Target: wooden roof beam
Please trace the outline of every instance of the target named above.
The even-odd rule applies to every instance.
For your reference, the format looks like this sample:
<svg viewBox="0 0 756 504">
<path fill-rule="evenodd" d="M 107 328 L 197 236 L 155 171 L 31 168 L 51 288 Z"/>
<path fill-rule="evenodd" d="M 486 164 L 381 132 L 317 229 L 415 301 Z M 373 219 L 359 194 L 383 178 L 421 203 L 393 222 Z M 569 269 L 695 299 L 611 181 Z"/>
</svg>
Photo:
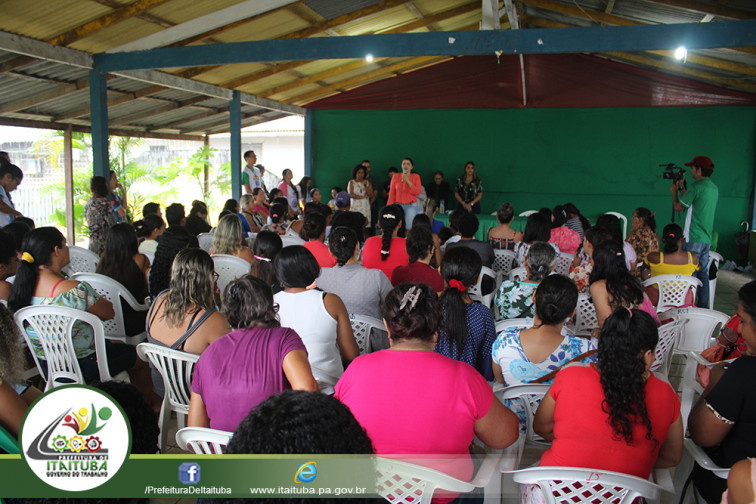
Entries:
<svg viewBox="0 0 756 504">
<path fill-rule="evenodd" d="M 38 59 L 32 57 L 26 56 L 18 56 L 0 64 L 0 73 L 5 73 L 22 67 L 38 61 Z"/>
<path fill-rule="evenodd" d="M 14 126 L 56 130 L 64 130 L 70 126 L 72 130 L 78 132 L 91 133 L 91 128 L 87 126 L 77 125 L 73 125 L 66 123 L 39 121 L 0 117 L 0 125 Z M 115 136 L 126 136 L 150 138 L 198 141 L 203 141 L 205 137 L 198 135 L 187 135 L 156 133 L 140 130 L 109 129 L 109 134 Z"/>
</svg>

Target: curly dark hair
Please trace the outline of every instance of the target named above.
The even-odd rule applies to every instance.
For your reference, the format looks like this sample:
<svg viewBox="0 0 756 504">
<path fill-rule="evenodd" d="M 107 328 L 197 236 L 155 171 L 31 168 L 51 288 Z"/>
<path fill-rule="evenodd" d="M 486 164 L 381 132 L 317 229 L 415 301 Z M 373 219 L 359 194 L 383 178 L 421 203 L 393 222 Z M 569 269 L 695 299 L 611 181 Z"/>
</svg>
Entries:
<svg viewBox="0 0 756 504">
<path fill-rule="evenodd" d="M 274 306 L 272 289 L 262 280 L 251 275 L 247 275 L 233 281 L 227 285 L 223 295 L 222 310 L 230 325 L 235 328 L 274 327 L 280 327 L 280 322 L 277 317 Z"/>
<path fill-rule="evenodd" d="M 656 230 L 656 222 L 654 217 L 655 211 L 653 214 L 648 208 L 642 207 L 638 207 L 635 211 L 636 216 L 643 221 L 644 225 L 645 225 L 655 232 Z"/>
<path fill-rule="evenodd" d="M 424 341 L 432 341 L 434 335 L 440 328 L 443 315 L 440 302 L 436 293 L 427 283 L 402 283 L 389 292 L 381 304 L 381 311 L 393 340 L 416 339 Z M 404 306 L 401 305 L 407 294 Z M 413 303 L 412 298 L 416 296 Z"/>
<path fill-rule="evenodd" d="M 651 423 L 645 403 L 646 365 L 643 355 L 646 351 L 655 349 L 658 342 L 658 332 L 656 324 L 651 315 L 641 310 L 619 307 L 607 319 L 600 335 L 597 355 L 601 384 L 605 398 L 602 403 L 602 410 L 609 415 L 609 422 L 613 430 L 615 440 L 624 440 L 628 445 L 633 443 L 633 426 L 639 419 L 646 428 L 646 439 L 659 443 L 653 436 Z"/>
<path fill-rule="evenodd" d="M 607 291 L 611 296 L 613 306 L 639 306 L 643 301 L 644 290 L 640 281 L 629 272 L 626 265 L 622 244 L 612 240 L 608 240 L 599 244 L 595 249 L 593 254 L 594 266 L 589 278 L 591 284 L 600 280 L 605 280 Z"/>
<path fill-rule="evenodd" d="M 359 170 L 363 170 L 364 174 L 363 179 L 367 176 L 367 171 L 365 167 L 361 164 L 358 164 L 353 167 L 351 174 L 352 179 L 356 179 L 356 175 Z"/>
</svg>

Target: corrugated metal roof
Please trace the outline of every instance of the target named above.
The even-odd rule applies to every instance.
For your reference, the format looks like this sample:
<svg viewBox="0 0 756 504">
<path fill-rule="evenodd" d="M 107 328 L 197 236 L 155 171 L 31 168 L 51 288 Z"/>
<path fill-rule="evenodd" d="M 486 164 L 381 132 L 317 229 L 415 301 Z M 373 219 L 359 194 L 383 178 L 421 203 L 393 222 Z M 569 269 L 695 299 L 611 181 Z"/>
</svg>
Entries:
<svg viewBox="0 0 756 504">
<path fill-rule="evenodd" d="M 45 0 L 31 3 L 19 1 L 13 2 L 3 2 L 2 9 L 2 30 L 40 40 L 46 40 L 112 11 L 113 10 L 95 1 L 89 0 Z"/>
<path fill-rule="evenodd" d="M 308 0 L 304 2 L 308 7 L 322 16 L 326 19 L 332 19 L 341 15 L 350 13 L 377 3 L 381 0 L 350 0 L 344 1 L 322 0 Z"/>
</svg>

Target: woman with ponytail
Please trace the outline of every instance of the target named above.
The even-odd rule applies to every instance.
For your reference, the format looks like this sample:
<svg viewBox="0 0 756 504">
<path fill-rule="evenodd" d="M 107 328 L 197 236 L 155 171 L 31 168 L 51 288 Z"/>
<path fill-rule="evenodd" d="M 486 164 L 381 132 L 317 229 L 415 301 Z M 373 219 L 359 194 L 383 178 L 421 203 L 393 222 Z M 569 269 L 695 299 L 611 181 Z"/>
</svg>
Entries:
<svg viewBox="0 0 756 504">
<path fill-rule="evenodd" d="M 494 304 L 498 312 L 498 317 L 502 319 L 523 318 L 533 318 L 535 314 L 535 304 L 533 295 L 539 283 L 553 271 L 556 265 L 557 253 L 551 245 L 541 241 L 537 241 L 530 246 L 525 261 L 526 279 L 514 281 L 508 280 L 502 282 L 494 299 Z"/>
<path fill-rule="evenodd" d="M 692 276 L 699 268 L 699 263 L 697 254 L 683 250 L 684 237 L 682 228 L 678 224 L 672 223 L 664 227 L 662 236 L 663 250 L 660 252 L 652 252 L 647 255 L 642 274 L 644 279 L 655 276 L 668 274 L 687 275 Z"/>
<path fill-rule="evenodd" d="M 533 428 L 536 433 L 553 443 L 540 459 L 540 466 L 580 467 L 619 472 L 647 479 L 654 467 L 672 467 L 678 464 L 682 454 L 683 442 L 683 429 L 678 396 L 669 384 L 656 378 L 649 370 L 654 361 L 658 335 L 655 321 L 646 313 L 640 310 L 619 307 L 607 318 L 599 340 L 597 363 L 585 367 L 574 366 L 561 370 L 556 376 L 553 384 L 543 399 L 534 419 Z M 539 502 L 531 497 L 543 497 L 537 487 L 526 492 L 524 502 Z"/>
<path fill-rule="evenodd" d="M 362 253 L 362 262 L 364 267 L 382 270 L 390 280 L 393 271 L 396 267 L 409 265 L 409 257 L 406 251 L 406 242 L 404 238 L 399 238 L 398 234 L 402 227 L 403 214 L 402 208 L 397 205 L 388 205 L 381 209 L 378 223 L 381 231 L 381 235 L 368 238 L 365 242 Z"/>
<path fill-rule="evenodd" d="M 450 358 L 471 364 L 488 382 L 493 380 L 491 349 L 496 336 L 495 324 L 490 309 L 479 303 L 473 302 L 469 296 L 468 289 L 477 282 L 482 266 L 481 258 L 474 250 L 464 247 L 457 247 L 447 251 L 442 259 L 441 271 L 446 287 L 440 297 L 444 318 L 435 347 L 435 351 Z"/>
<path fill-rule="evenodd" d="M 558 205 L 552 210 L 552 218 L 549 242 L 556 244 L 561 252 L 572 254 L 576 254 L 581 244 L 582 240 L 578 233 L 566 225 L 568 218 L 568 213 L 564 206 Z"/>
</svg>

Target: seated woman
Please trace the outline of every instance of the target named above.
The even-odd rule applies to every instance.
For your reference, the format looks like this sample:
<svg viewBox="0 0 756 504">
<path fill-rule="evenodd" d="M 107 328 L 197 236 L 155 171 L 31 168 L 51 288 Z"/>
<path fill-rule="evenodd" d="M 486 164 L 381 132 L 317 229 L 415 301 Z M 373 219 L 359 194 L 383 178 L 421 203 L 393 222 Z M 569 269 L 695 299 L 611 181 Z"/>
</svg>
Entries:
<svg viewBox="0 0 756 504">
<path fill-rule="evenodd" d="M 208 213 L 207 205 L 203 202 L 198 200 L 193 200 L 189 215 L 186 217 L 185 228 L 191 235 L 196 236 L 201 233 L 206 233 L 211 231 L 212 227 L 207 221 Z"/>
<path fill-rule="evenodd" d="M 360 248 L 357 236 L 351 228 L 343 226 L 334 228 L 329 236 L 329 250 L 336 259 L 336 265 L 331 268 L 322 268 L 317 281 L 317 287 L 322 290 L 336 295 L 343 300 L 348 312 L 352 314 L 365 315 L 381 319 L 380 303 L 392 288 L 391 283 L 384 273 L 380 270 L 366 268 L 359 263 Z"/>
<path fill-rule="evenodd" d="M 490 386 L 483 377 L 468 364 L 450 359 L 434 351 L 436 336 L 442 323 L 442 307 L 437 295 L 429 285 L 405 283 L 393 289 L 382 303 L 383 318 L 389 331 L 390 349 L 364 355 L 355 360 L 336 385 L 336 395 L 352 412 L 372 440 L 377 454 L 395 457 L 404 455 L 408 458 L 422 454 L 434 461 L 424 461 L 426 465 L 468 482 L 473 474 L 473 465 L 468 449 L 475 436 L 493 449 L 502 449 L 516 441 L 518 435 L 517 418 L 494 397 Z M 411 411 L 412 421 L 387 422 L 387 412 Z M 437 492 L 433 502 L 449 502 L 457 495 Z"/>
<path fill-rule="evenodd" d="M 22 255 L 7 305 L 14 311 L 32 305 L 48 305 L 69 307 L 89 312 L 104 320 L 114 317 L 112 304 L 96 292 L 88 283 L 65 279 L 62 274 L 62 268 L 69 264 L 69 251 L 65 237 L 54 227 L 41 227 L 29 232 L 24 239 Z M 105 344 L 108 368 L 112 377 L 123 371 L 129 371 L 131 381 L 142 393 L 149 402 L 153 405 L 152 388 L 148 366 L 136 357 L 136 352 L 133 346 L 111 342 L 106 339 Z M 87 383 L 100 379 L 94 344 L 94 331 L 89 325 L 76 322 L 72 337 L 73 344 L 82 374 Z M 45 370 L 45 355 L 32 328 L 27 328 L 35 354 Z"/>
<path fill-rule="evenodd" d="M 589 366 L 574 366 L 563 369 L 556 376 L 553 384 L 543 399 L 534 418 L 533 430 L 553 444 L 541 457 L 540 466 L 579 467 L 619 472 L 647 479 L 654 467 L 674 467 L 680 462 L 683 446 L 683 429 L 678 396 L 669 384 L 657 378 L 649 370 L 655 359 L 654 351 L 659 340 L 655 322 L 647 313 L 636 309 L 631 310 L 623 307 L 616 310 L 607 320 L 600 337 L 597 356 L 598 362 Z M 524 502 L 537 502 L 543 497 L 537 486 L 525 492 Z"/>
<path fill-rule="evenodd" d="M 153 214 L 149 214 L 141 220 L 134 223 L 138 239 L 142 239 L 138 249 L 139 253 L 144 254 L 150 254 L 154 255 L 157 249 L 157 238 L 166 230 L 166 223 L 160 216 Z"/>
<path fill-rule="evenodd" d="M 240 199 L 240 207 L 242 211 L 241 213 L 244 219 L 253 233 L 258 233 L 267 222 L 268 212 L 260 214 L 255 210 L 257 202 L 261 193 L 264 200 L 264 193 L 261 188 L 255 188 L 258 192 L 257 200 L 254 194 L 243 194 Z"/>
<path fill-rule="evenodd" d="M 751 281 L 738 290 L 738 307 L 737 314 L 740 320 L 739 331 L 744 341 L 742 348 L 743 355 L 729 364 L 721 363 L 711 367 L 709 383 L 691 412 L 688 421 L 688 426 L 692 440 L 704 448 L 714 463 L 722 467 L 730 467 L 738 461 L 756 455 L 756 440 L 753 427 L 756 422 L 756 395 L 752 384 L 756 376 L 756 321 L 756 281 Z M 719 503 L 726 485 L 725 480 L 719 478 L 712 473 L 695 466 L 693 476 L 695 487 L 707 503 Z"/>
<path fill-rule="evenodd" d="M 288 207 L 277 203 L 270 207 L 270 223 L 262 227 L 261 231 L 271 231 L 279 235 L 283 235 L 286 234 L 286 216 L 288 211 Z"/>
<path fill-rule="evenodd" d="M 550 232 L 550 222 L 542 213 L 536 213 L 528 216 L 525 229 L 523 236 L 522 241 L 516 242 L 513 250 L 516 255 L 516 262 L 518 266 L 522 267 L 526 265 L 525 259 L 528 254 L 529 249 L 532 244 L 537 241 L 548 243 L 551 237 Z M 553 242 L 548 244 L 554 249 L 557 254 L 560 252 L 558 245 Z"/>
<path fill-rule="evenodd" d="M 593 255 L 596 246 L 605 241 L 612 240 L 611 236 L 605 229 L 595 226 L 585 230 L 585 237 L 583 241 L 582 255 L 586 256 L 587 260 L 581 260 L 581 256 L 576 254 L 573 264 L 573 268 L 569 271 L 569 278 L 575 282 L 579 293 L 587 293 L 589 290 L 589 278 L 594 266 Z"/>
<path fill-rule="evenodd" d="M 224 206 L 222 210 L 219 215 L 218 220 L 219 220 L 226 215 L 230 214 L 234 214 L 234 215 L 238 214 L 239 210 L 239 202 L 234 199 L 229 199 L 225 201 Z"/>
<path fill-rule="evenodd" d="M 241 218 L 235 215 L 228 215 L 221 218 L 213 235 L 213 244 L 209 254 L 220 254 L 231 255 L 243 259 L 251 264 L 253 259 L 253 253 L 248 247 L 242 231 L 242 225 Z"/>
<path fill-rule="evenodd" d="M 157 295 L 149 311 L 147 324 L 148 342 L 199 355 L 215 340 L 227 333 L 230 329 L 225 317 L 216 310 L 214 296 L 215 290 L 214 267 L 213 262 L 209 255 L 200 249 L 188 248 L 178 253 L 172 265 L 169 289 Z M 154 368 L 152 374 L 155 387 L 162 395 L 164 389 L 161 376 Z"/>
<path fill-rule="evenodd" d="M 558 205 L 552 210 L 552 218 L 549 242 L 556 244 L 561 252 L 575 255 L 581 243 L 580 235 L 566 225 L 568 219 L 568 215 L 564 206 Z"/>
<path fill-rule="evenodd" d="M 441 248 L 441 242 L 439 236 L 433 232 L 433 225 L 429 216 L 424 213 L 419 213 L 413 222 L 413 226 L 416 225 L 423 226 L 432 232 L 431 236 L 434 249 L 433 253 L 430 258 L 428 265 L 437 270 L 441 262 L 442 257 Z M 408 237 L 409 233 L 408 231 L 406 238 Z M 432 222 L 438 222 L 437 220 Z"/>
<path fill-rule="evenodd" d="M 150 262 L 147 256 L 138 252 L 137 237 L 134 227 L 127 223 L 120 223 L 111 227 L 106 240 L 104 252 L 96 268 L 96 272 L 109 277 L 123 285 L 139 303 L 143 303 L 148 294 L 148 279 L 147 275 L 150 268 Z M 121 300 L 126 336 L 134 336 L 144 331 L 147 311 L 136 312 L 127 302 Z"/>
<path fill-rule="evenodd" d="M 637 277 L 641 278 L 641 266 L 646 263 L 646 259 L 649 253 L 659 251 L 659 239 L 656 233 L 656 224 L 654 216 L 655 213 L 651 213 L 649 209 L 642 207 L 638 207 L 634 212 L 631 219 L 631 230 L 626 240 L 633 248 L 636 253 L 637 259 L 637 267 L 631 272 Z"/>
<path fill-rule="evenodd" d="M 614 240 L 608 240 L 597 246 L 593 253 L 594 267 L 590 277 L 590 294 L 597 313 L 598 328 L 594 330 L 594 336 L 598 336 L 600 330 L 609 316 L 617 307 L 637 308 L 647 312 L 659 326 L 660 322 L 653 305 L 645 294 L 639 280 L 632 275 L 627 268 L 622 246 Z"/>
<path fill-rule="evenodd" d="M 511 223 L 514 217 L 514 211 L 511 203 L 505 202 L 498 209 L 496 214 L 499 225 L 493 228 L 489 229 L 487 239 L 494 250 L 513 250 L 516 243 L 522 241 L 523 237 L 523 233 L 516 231 L 511 228 Z"/>
<path fill-rule="evenodd" d="M 637 256 L 633 247 L 628 242 L 624 241 L 624 237 L 622 231 L 622 225 L 620 220 L 617 216 L 610 214 L 603 214 L 596 220 L 596 225 L 605 229 L 611 235 L 613 240 L 622 246 L 625 259 L 625 263 L 628 271 L 632 271 L 636 268 L 637 262 Z"/>
<path fill-rule="evenodd" d="M 396 267 L 409 265 L 409 256 L 407 255 L 405 239 L 397 236 L 402 228 L 403 211 L 398 205 L 388 205 L 381 209 L 378 222 L 382 235 L 368 238 L 365 242 L 362 253 L 362 264 L 367 268 L 381 269 L 389 280 L 393 271 Z"/>
<path fill-rule="evenodd" d="M 19 262 L 17 250 L 13 238 L 6 233 L 0 230 L 0 300 L 7 303 L 10 293 L 12 284 L 6 280 L 15 275 Z"/>
<path fill-rule="evenodd" d="M 359 349 L 353 335 L 348 313 L 341 299 L 337 295 L 323 292 L 316 288 L 316 280 L 320 273 L 320 269 L 313 255 L 302 246 L 290 246 L 282 249 L 273 261 L 277 277 L 285 289 L 274 296 L 275 301 L 279 306 L 278 313 L 282 326 L 294 329 L 301 338 L 307 348 L 309 360 L 312 368 L 333 378 L 334 382 L 341 376 L 345 367 L 359 355 Z"/>
<path fill-rule="evenodd" d="M 686 275 L 691 276 L 700 268 L 697 254 L 683 250 L 684 237 L 682 228 L 678 224 L 671 223 L 664 227 L 662 238 L 663 252 L 651 252 L 647 255 L 645 263 L 641 269 L 641 277 L 645 279 L 661 275 Z M 659 297 L 658 284 L 646 287 L 646 293 L 651 301 L 655 305 Z M 693 292 L 689 290 L 686 297 L 684 306 L 693 306 L 695 301 Z"/>
<path fill-rule="evenodd" d="M 227 431 L 234 431 L 244 418 L 260 403 L 271 396 L 289 389 L 311 391 L 318 391 L 318 386 L 312 374 L 304 344 L 295 331 L 281 326 L 277 318 L 273 303 L 273 295 L 269 286 L 259 279 L 246 275 L 230 283 L 225 289 L 222 308 L 229 323 L 235 330 L 217 339 L 201 356 L 194 369 L 188 418 L 188 426 L 206 427 Z"/>
<path fill-rule="evenodd" d="M 271 231 L 261 231 L 255 239 L 252 251 L 253 253 L 253 259 L 250 270 L 250 274 L 255 277 L 260 279 L 270 287 L 274 294 L 283 289 L 276 278 L 273 262 L 277 254 L 283 247 L 282 241 L 279 235 Z"/>
<path fill-rule="evenodd" d="M 324 216 L 317 212 L 309 212 L 305 217 L 302 231 L 307 240 L 303 245 L 306 249 L 310 251 L 316 259 L 320 268 L 327 268 L 332 267 L 336 264 L 336 260 L 324 243 L 325 238 L 326 220 Z"/>
<path fill-rule="evenodd" d="M 444 281 L 438 271 L 429 265 L 435 253 L 434 237 L 429 227 L 422 225 L 418 223 L 419 214 L 415 219 L 413 227 L 408 233 L 406 240 L 406 246 L 409 262 L 408 266 L 399 266 L 392 271 L 391 282 L 394 287 L 405 282 L 422 282 L 426 283 L 439 293 L 444 290 Z"/>
<path fill-rule="evenodd" d="M 477 282 L 482 266 L 480 256 L 473 250 L 462 246 L 446 251 L 441 267 L 441 271 L 446 287 L 440 297 L 444 320 L 435 347 L 435 351 L 450 358 L 471 364 L 488 382 L 493 380 L 491 353 L 492 345 L 496 337 L 494 320 L 490 309 L 486 306 L 470 300 L 468 289 Z M 414 226 L 410 234 L 416 230 Z"/>
<path fill-rule="evenodd" d="M 494 300 L 494 304 L 498 311 L 498 315 L 502 320 L 516 318 L 533 318 L 535 314 L 535 303 L 533 295 L 539 283 L 551 273 L 556 266 L 557 255 L 552 246 L 544 242 L 534 242 L 530 247 L 525 263 L 526 279 L 517 281 L 505 280 L 500 286 Z"/>
</svg>

